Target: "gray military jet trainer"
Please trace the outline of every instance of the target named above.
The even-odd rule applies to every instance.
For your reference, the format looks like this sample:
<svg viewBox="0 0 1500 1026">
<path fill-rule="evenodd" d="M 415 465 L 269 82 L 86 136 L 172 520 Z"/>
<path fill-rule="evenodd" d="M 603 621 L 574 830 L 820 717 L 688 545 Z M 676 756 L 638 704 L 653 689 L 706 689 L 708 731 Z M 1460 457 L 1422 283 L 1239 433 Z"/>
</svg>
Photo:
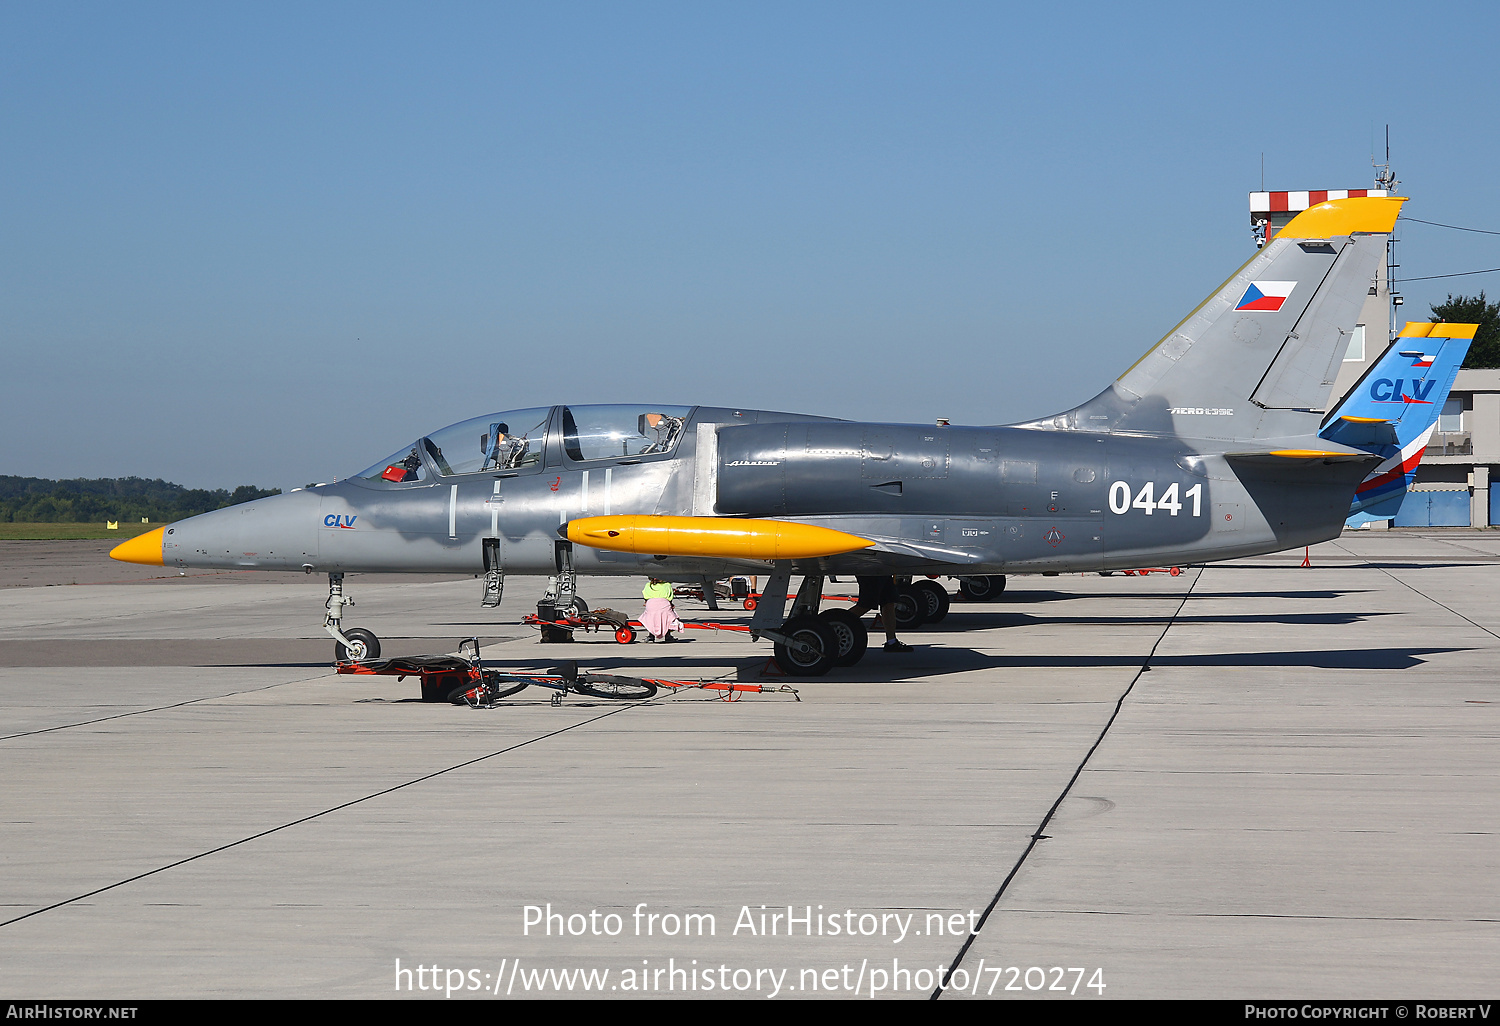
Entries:
<svg viewBox="0 0 1500 1026">
<path fill-rule="evenodd" d="M 564 612 L 576 605 L 576 575 L 646 575 L 690 581 L 752 572 L 770 578 L 750 625 L 788 671 L 815 675 L 862 655 L 865 629 L 845 611 L 818 611 L 825 574 L 948 575 L 981 582 L 992 575 L 1117 569 L 1236 558 L 1324 541 L 1341 533 L 1354 490 L 1390 441 L 1379 423 L 1327 413 L 1331 388 L 1403 199 L 1353 198 L 1324 202 L 1302 213 L 1098 397 L 1058 415 L 1004 427 L 930 426 L 856 422 L 753 410 L 661 405 L 555 406 L 506 411 L 457 423 L 416 441 L 351 478 L 192 517 L 124 543 L 111 553 L 116 559 L 167 566 L 320 572 L 330 576 L 327 630 L 354 659 L 378 654 L 378 638 L 342 625 L 345 572 L 484 573 L 484 605 L 499 605 L 505 574 L 549 576 L 548 605 Z M 805 576 L 789 618 L 785 614 L 789 577 Z"/>
</svg>

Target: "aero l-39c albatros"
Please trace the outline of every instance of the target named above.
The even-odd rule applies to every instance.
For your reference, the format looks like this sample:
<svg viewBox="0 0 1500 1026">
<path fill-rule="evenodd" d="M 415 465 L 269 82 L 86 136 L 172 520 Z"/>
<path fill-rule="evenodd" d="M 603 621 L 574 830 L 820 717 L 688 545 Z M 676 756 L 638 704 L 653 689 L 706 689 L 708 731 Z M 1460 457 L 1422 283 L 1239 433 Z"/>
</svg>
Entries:
<svg viewBox="0 0 1500 1026">
<path fill-rule="evenodd" d="M 745 409 L 650 405 L 556 406 L 509 410 L 461 422 L 420 439 L 353 477 L 196 516 L 127 541 L 111 552 L 116 559 L 172 567 L 291 570 L 329 574 L 328 628 L 344 656 L 378 655 L 378 638 L 341 625 L 347 572 L 483 573 L 485 605 L 498 605 L 505 574 L 549 575 L 548 604 L 562 612 L 576 606 L 576 575 L 646 575 L 687 582 L 747 573 L 769 577 L 749 627 L 774 643 L 777 661 L 792 673 L 820 675 L 852 651 L 858 620 L 818 606 L 825 575 L 946 575 L 979 582 L 1003 574 L 1095 571 L 1229 559 L 1301 546 L 1336 537 L 1350 515 L 1353 492 L 1398 441 L 1390 422 L 1328 410 L 1331 388 L 1404 199 L 1369 197 L 1326 201 L 1300 214 L 1100 395 L 1065 413 L 1014 425 L 974 427 L 871 423 Z M 804 582 L 786 615 L 788 580 L 795 572 Z"/>
</svg>

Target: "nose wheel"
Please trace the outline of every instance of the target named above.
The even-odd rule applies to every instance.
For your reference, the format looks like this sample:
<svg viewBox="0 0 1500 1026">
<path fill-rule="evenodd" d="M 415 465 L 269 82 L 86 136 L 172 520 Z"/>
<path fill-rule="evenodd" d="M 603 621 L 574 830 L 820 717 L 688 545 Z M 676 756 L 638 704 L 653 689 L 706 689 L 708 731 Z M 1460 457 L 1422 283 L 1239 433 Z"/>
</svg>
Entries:
<svg viewBox="0 0 1500 1026">
<path fill-rule="evenodd" d="M 363 662 L 380 656 L 380 640 L 370 631 L 360 628 L 353 628 L 343 632 L 348 644 L 342 642 L 336 643 L 335 652 L 337 662 Z"/>
</svg>

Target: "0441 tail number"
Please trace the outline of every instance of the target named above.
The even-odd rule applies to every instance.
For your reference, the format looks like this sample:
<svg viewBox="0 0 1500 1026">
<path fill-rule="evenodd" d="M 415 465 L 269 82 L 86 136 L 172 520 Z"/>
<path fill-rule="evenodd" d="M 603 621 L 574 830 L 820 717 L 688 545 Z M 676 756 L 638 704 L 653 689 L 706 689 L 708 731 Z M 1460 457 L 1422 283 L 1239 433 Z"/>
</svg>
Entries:
<svg viewBox="0 0 1500 1026">
<path fill-rule="evenodd" d="M 1188 506 L 1193 517 L 1202 516 L 1202 483 L 1196 484 L 1181 493 L 1177 482 L 1171 482 L 1156 498 L 1156 484 L 1149 481 L 1142 485 L 1132 499 L 1132 486 L 1127 482 L 1122 480 L 1111 483 L 1109 494 L 1110 511 L 1117 515 L 1124 515 L 1132 509 L 1143 510 L 1146 515 L 1152 515 L 1157 511 L 1164 511 L 1175 518 Z"/>
</svg>

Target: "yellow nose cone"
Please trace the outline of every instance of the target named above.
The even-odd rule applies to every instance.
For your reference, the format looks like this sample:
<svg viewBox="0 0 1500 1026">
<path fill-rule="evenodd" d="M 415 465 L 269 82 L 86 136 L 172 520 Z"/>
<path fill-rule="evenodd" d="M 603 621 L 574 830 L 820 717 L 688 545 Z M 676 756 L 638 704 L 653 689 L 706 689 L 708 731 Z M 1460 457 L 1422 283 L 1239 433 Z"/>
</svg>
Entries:
<svg viewBox="0 0 1500 1026">
<path fill-rule="evenodd" d="M 165 527 L 156 529 L 123 542 L 112 549 L 109 555 L 115 560 L 140 564 L 164 566 L 163 551 Z"/>
</svg>

